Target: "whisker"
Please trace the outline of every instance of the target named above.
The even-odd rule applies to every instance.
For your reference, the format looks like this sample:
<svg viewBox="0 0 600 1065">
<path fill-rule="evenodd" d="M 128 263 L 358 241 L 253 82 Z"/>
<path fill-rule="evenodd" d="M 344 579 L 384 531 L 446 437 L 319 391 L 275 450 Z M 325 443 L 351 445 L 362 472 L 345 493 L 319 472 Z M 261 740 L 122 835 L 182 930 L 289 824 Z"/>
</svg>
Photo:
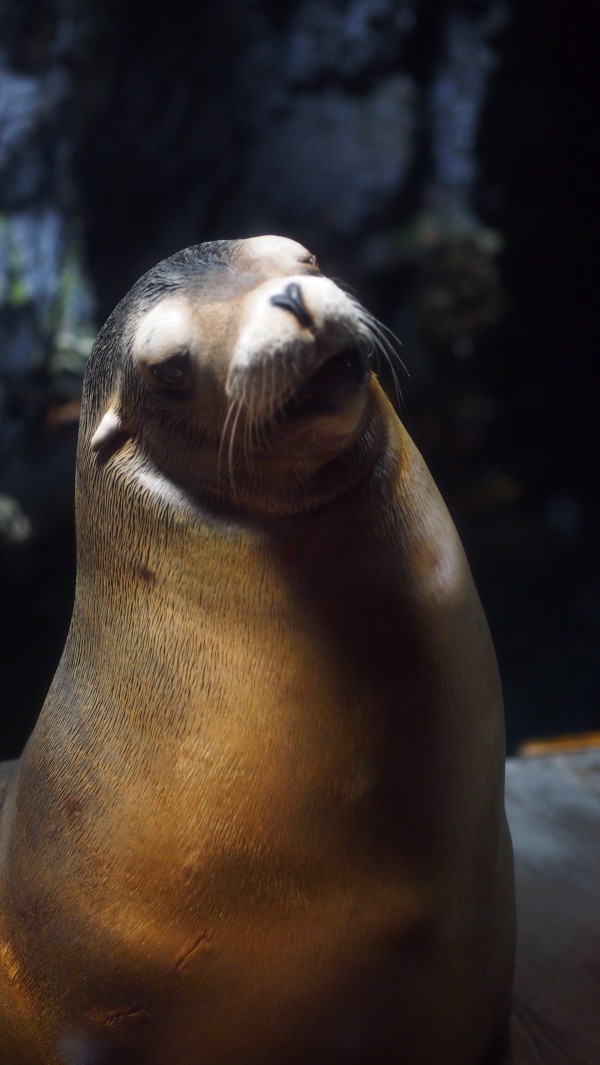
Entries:
<svg viewBox="0 0 600 1065">
<path fill-rule="evenodd" d="M 273 419 L 275 412 L 275 403 L 276 381 L 276 371 L 275 360 L 273 359 L 270 364 L 271 372 L 271 387 L 269 399 L 269 415 L 270 419 Z"/>
<path fill-rule="evenodd" d="M 221 485 L 223 450 L 226 439 L 229 423 L 236 406 L 236 401 L 235 397 L 231 397 L 229 401 L 228 408 L 221 435 L 221 439 L 219 444 L 217 468 L 217 484 Z"/>
<path fill-rule="evenodd" d="M 366 310 L 360 304 L 356 303 L 360 323 L 364 328 L 371 340 L 375 355 L 380 355 L 388 365 L 393 382 L 396 400 L 399 407 L 403 407 L 403 400 L 398 371 L 398 365 L 409 377 L 407 368 L 398 353 L 397 348 L 401 343 L 392 330 L 387 327 Z"/>
<path fill-rule="evenodd" d="M 254 478 L 255 470 L 253 459 L 254 450 L 253 435 L 257 420 L 255 412 L 251 406 L 247 406 L 247 413 L 244 429 L 244 457 L 247 469 L 251 477 Z"/>
<path fill-rule="evenodd" d="M 262 383 L 261 396 L 261 406 L 260 408 L 262 417 L 264 420 L 267 401 L 267 367 L 263 364 L 261 368 Z"/>
<path fill-rule="evenodd" d="M 228 466 L 230 483 L 233 497 L 237 496 L 237 491 L 234 473 L 234 444 L 240 416 L 245 402 L 245 396 L 246 388 L 244 388 L 244 392 L 238 403 L 237 411 L 233 421 L 230 438 L 228 455 L 229 459 Z"/>
</svg>

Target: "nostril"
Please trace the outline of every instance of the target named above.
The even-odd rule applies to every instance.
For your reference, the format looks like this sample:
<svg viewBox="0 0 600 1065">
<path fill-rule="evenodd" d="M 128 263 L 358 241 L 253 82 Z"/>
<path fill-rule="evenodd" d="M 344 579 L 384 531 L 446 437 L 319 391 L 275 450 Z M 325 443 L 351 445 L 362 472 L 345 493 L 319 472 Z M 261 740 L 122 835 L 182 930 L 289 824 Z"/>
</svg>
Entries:
<svg viewBox="0 0 600 1065">
<path fill-rule="evenodd" d="M 313 327 L 313 321 L 305 305 L 300 287 L 296 282 L 291 282 L 286 288 L 283 293 L 273 295 L 270 301 L 272 305 L 277 306 L 290 311 L 296 317 L 300 324 L 309 329 Z"/>
</svg>

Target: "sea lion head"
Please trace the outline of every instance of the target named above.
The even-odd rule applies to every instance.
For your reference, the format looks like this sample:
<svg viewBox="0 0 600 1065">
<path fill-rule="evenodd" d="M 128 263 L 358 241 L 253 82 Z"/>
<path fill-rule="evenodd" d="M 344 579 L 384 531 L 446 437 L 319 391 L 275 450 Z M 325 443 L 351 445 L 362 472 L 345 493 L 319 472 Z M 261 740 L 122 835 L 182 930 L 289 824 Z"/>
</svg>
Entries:
<svg viewBox="0 0 600 1065">
<path fill-rule="evenodd" d="M 378 343 L 375 322 L 356 300 L 320 272 L 313 254 L 293 240 L 271 236 L 236 241 L 220 241 L 187 248 L 159 264 L 137 282 L 101 331 L 91 358 L 84 398 L 85 422 L 81 435 L 101 462 L 133 441 L 139 455 L 162 476 L 190 491 L 269 512 L 306 509 L 345 488 L 375 452 L 370 357 Z"/>
</svg>

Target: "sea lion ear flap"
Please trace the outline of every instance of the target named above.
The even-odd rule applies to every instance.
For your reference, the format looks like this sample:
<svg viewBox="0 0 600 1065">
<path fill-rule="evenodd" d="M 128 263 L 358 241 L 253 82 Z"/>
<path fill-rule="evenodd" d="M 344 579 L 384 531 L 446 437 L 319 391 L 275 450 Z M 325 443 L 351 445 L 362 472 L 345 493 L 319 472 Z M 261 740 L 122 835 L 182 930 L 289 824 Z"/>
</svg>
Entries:
<svg viewBox="0 0 600 1065">
<path fill-rule="evenodd" d="M 129 433 L 114 399 L 108 407 L 91 439 L 91 449 L 95 452 L 114 448 L 123 442 Z"/>
</svg>

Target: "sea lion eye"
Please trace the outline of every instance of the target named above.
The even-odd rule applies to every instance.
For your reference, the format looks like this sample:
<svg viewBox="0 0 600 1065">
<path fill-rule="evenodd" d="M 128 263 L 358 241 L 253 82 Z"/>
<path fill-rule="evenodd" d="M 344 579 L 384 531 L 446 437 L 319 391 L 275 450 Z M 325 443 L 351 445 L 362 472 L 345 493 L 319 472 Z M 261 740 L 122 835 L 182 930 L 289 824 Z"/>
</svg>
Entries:
<svg viewBox="0 0 600 1065">
<path fill-rule="evenodd" d="M 184 349 L 176 354 L 160 362 L 155 363 L 149 366 L 150 371 L 160 384 L 166 387 L 174 390 L 183 388 L 187 383 L 189 378 L 190 362 L 190 357 L 188 349 Z"/>
<path fill-rule="evenodd" d="M 310 254 L 300 259 L 301 263 L 312 267 L 318 270 L 318 265 L 317 260 L 315 255 Z"/>
</svg>

